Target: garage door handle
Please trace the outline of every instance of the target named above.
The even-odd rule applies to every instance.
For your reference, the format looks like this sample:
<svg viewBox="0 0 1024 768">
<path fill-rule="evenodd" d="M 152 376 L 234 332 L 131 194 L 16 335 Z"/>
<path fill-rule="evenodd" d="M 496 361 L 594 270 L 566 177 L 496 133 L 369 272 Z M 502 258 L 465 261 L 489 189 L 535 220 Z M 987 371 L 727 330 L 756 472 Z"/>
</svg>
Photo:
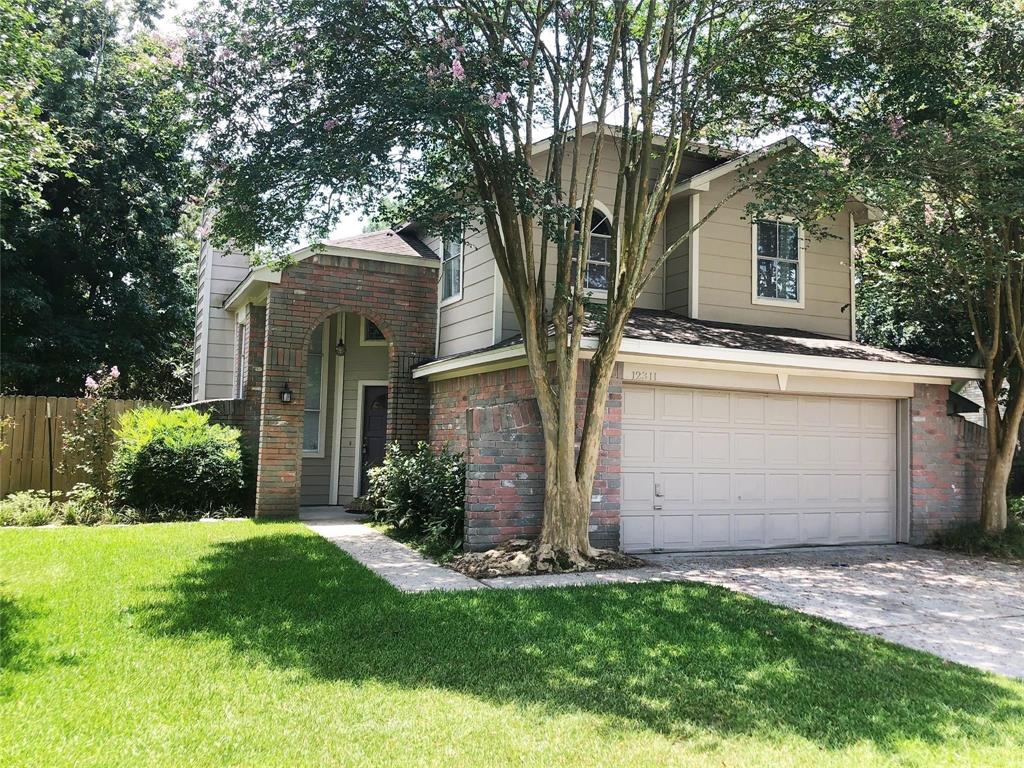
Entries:
<svg viewBox="0 0 1024 768">
<path fill-rule="evenodd" d="M 656 497 L 661 497 L 665 494 L 663 494 L 662 484 L 659 482 L 655 484 L 654 493 Z"/>
</svg>

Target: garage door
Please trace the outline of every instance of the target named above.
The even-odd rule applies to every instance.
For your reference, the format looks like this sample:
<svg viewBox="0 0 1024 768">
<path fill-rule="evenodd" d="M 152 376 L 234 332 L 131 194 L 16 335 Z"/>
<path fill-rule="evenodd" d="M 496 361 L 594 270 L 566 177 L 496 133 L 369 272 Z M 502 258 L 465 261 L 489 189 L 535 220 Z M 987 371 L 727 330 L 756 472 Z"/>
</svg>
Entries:
<svg viewBox="0 0 1024 768">
<path fill-rule="evenodd" d="M 822 397 L 675 388 L 627 386 L 623 396 L 621 544 L 625 551 L 669 551 L 792 546 L 796 545 L 888 542 L 896 540 L 896 400 Z"/>
</svg>

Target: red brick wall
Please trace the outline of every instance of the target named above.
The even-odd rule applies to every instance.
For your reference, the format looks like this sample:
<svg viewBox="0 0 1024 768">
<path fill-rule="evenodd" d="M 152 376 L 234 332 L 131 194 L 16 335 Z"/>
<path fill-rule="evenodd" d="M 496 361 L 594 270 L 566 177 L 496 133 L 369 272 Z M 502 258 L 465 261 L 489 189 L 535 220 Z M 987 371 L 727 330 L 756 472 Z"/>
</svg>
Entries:
<svg viewBox="0 0 1024 768">
<path fill-rule="evenodd" d="M 256 511 L 260 517 L 294 516 L 298 511 L 301 468 L 301 438 L 307 345 L 312 330 L 328 317 L 343 310 L 367 316 L 389 340 L 389 370 L 387 439 L 408 447 L 427 436 L 428 389 L 425 383 L 411 379 L 412 368 L 430 358 L 434 348 L 436 316 L 437 268 L 319 255 L 285 268 L 280 284 L 270 286 L 266 310 L 266 327 L 262 376 L 260 437 Z M 287 382 L 294 395 L 292 403 L 280 403 L 279 395 Z"/>
<path fill-rule="evenodd" d="M 928 542 L 941 532 L 962 523 L 979 520 L 981 492 L 986 454 L 985 429 L 958 416 L 947 416 L 948 386 L 917 384 L 911 404 L 911 502 L 910 541 L 916 544 Z"/>
<path fill-rule="evenodd" d="M 431 383 L 430 440 L 437 448 L 445 443 L 466 454 L 467 467 L 465 548 L 484 549 L 511 538 L 537 536 L 543 513 L 544 473 L 543 442 L 533 386 L 525 366 Z M 610 388 L 606 421 L 591 507 L 590 539 L 597 547 L 618 548 L 621 438 L 621 367 L 617 368 Z M 581 366 L 577 414 L 581 426 L 590 369 L 585 362 Z"/>
</svg>

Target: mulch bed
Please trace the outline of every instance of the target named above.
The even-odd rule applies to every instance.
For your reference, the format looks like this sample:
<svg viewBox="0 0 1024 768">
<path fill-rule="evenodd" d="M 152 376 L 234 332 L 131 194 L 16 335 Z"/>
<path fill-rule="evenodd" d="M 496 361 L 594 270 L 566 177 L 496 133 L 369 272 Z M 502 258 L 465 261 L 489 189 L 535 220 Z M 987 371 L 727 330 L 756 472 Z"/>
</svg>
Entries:
<svg viewBox="0 0 1024 768">
<path fill-rule="evenodd" d="M 540 575 L 544 574 L 612 570 L 638 568 L 647 565 L 643 560 L 623 553 L 600 549 L 596 556 L 583 563 L 573 563 L 561 564 L 551 559 L 538 559 L 537 543 L 522 539 L 513 539 L 496 548 L 483 552 L 463 553 L 446 563 L 447 567 L 472 578 L 490 578 L 508 576 Z"/>
</svg>

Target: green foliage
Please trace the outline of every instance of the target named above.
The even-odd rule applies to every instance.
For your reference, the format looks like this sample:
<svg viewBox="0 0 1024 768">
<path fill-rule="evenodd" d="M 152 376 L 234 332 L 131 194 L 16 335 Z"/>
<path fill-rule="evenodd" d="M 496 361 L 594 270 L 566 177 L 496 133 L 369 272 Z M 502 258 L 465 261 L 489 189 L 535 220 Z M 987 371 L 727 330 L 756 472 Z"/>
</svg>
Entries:
<svg viewBox="0 0 1024 768">
<path fill-rule="evenodd" d="M 154 407 L 144 407 L 128 412 L 122 417 L 110 469 L 115 504 L 129 509 L 128 518 L 142 521 L 196 518 L 242 501 L 245 484 L 240 431 L 234 428 L 209 423 L 209 415 L 189 409 L 169 411 Z"/>
<path fill-rule="evenodd" d="M 77 483 L 72 489 L 66 493 L 65 499 L 59 506 L 60 518 L 64 525 L 84 525 L 88 526 L 118 521 L 119 519 L 110 506 L 106 495 L 87 483 Z"/>
<path fill-rule="evenodd" d="M 150 2 L 108 3 L 92 0 L 41 0 L 32 4 L 27 24 L 47 44 L 47 77 L 33 79 L 30 96 L 67 151 L 67 172 L 36 174 L 36 204 L 21 196 L 3 200 L 2 267 L 4 278 L 0 286 L 5 319 L 0 330 L 0 363 L 3 369 L 3 392 L 73 396 L 79 388 L 79 373 L 117 359 L 123 371 L 122 389 L 127 398 L 183 400 L 190 394 L 185 366 L 192 337 L 195 284 L 190 270 L 197 253 L 193 239 L 180 233 L 196 188 L 193 162 L 184 153 L 192 132 L 175 45 L 145 31 Z M 0 146 L 7 139 L 0 105 Z M 0 153 L 0 175 L 7 167 Z"/>
<path fill-rule="evenodd" d="M 77 399 L 70 423 L 63 434 L 65 471 L 81 472 L 105 499 L 110 493 L 110 480 L 108 467 L 109 457 L 114 441 L 114 420 L 110 401 L 117 398 L 120 392 L 119 381 L 120 374 L 117 366 L 101 368 L 85 379 L 84 396 Z"/>
<path fill-rule="evenodd" d="M 41 526 L 53 522 L 57 515 L 57 510 L 50 505 L 48 495 L 45 491 L 29 490 L 13 493 L 0 501 L 0 526 Z"/>
<path fill-rule="evenodd" d="M 387 446 L 384 460 L 381 465 L 369 470 L 370 488 L 367 499 L 375 520 L 392 526 L 400 533 L 413 536 L 428 542 L 436 548 L 453 549 L 461 543 L 464 516 L 465 464 L 462 455 L 452 453 L 447 446 L 435 453 L 426 442 L 420 442 L 412 452 L 404 453 L 396 442 Z"/>
<path fill-rule="evenodd" d="M 989 533 L 978 523 L 971 523 L 960 526 L 938 537 L 934 543 L 937 547 L 974 556 L 988 556 L 997 558 L 1024 562 L 1024 498 L 1019 497 L 1009 499 L 1009 518 L 1006 529 L 999 533 Z"/>
</svg>

